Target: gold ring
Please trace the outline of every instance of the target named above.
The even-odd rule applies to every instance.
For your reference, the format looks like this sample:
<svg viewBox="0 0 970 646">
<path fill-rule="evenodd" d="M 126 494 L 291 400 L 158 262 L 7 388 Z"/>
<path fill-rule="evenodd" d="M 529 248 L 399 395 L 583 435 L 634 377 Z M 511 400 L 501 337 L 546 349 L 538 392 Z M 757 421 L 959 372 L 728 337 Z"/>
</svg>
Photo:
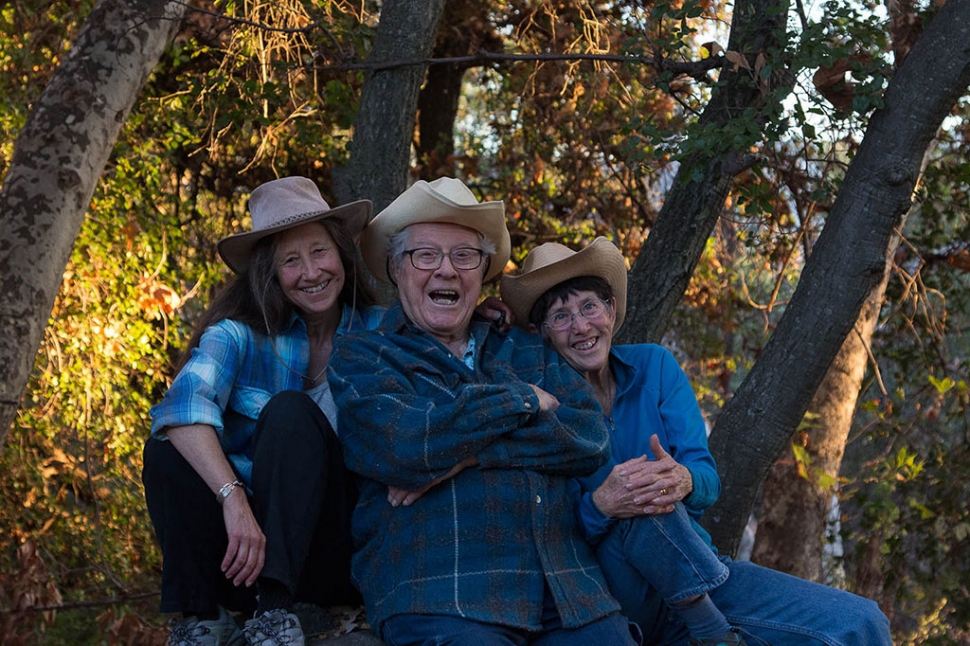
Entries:
<svg viewBox="0 0 970 646">
<path fill-rule="evenodd" d="M 662 488 L 661 491 L 661 495 L 664 496 L 668 493 L 667 492 L 666 488 Z"/>
</svg>

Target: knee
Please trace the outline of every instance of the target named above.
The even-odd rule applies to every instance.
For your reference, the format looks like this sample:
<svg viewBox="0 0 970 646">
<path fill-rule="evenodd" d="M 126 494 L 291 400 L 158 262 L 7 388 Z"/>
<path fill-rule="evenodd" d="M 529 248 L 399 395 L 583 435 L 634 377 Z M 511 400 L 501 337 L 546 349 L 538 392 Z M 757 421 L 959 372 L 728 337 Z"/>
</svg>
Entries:
<svg viewBox="0 0 970 646">
<path fill-rule="evenodd" d="M 326 417 L 315 401 L 303 392 L 297 391 L 283 391 L 273 396 L 262 409 L 257 422 L 256 445 L 274 444 L 283 449 L 311 453 L 329 450 L 337 441 L 336 435 Z"/>
<path fill-rule="evenodd" d="M 317 404 L 304 392 L 292 390 L 278 392 L 269 399 L 260 412 L 260 417 L 269 417 L 279 419 L 309 415 L 314 410 L 319 410 Z"/>
<path fill-rule="evenodd" d="M 857 597 L 857 601 L 853 610 L 856 619 L 856 623 L 866 634 L 865 643 L 874 644 L 884 644 L 891 645 L 892 642 L 889 619 L 882 611 L 876 602 L 870 599 L 862 597 Z"/>
</svg>

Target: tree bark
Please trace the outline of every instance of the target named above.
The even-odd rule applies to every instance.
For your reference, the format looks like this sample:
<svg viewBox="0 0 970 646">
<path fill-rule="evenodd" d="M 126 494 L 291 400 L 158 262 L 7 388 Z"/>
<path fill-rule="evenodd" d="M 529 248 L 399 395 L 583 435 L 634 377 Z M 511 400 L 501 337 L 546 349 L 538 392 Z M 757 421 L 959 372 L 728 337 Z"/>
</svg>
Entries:
<svg viewBox="0 0 970 646">
<path fill-rule="evenodd" d="M 421 178 L 430 181 L 444 175 L 454 176 L 455 171 L 452 157 L 454 153 L 454 125 L 458 111 L 460 94 L 463 78 L 467 67 L 455 65 L 438 65 L 429 70 L 426 84 L 419 97 L 419 136 L 417 150 Z"/>
<path fill-rule="evenodd" d="M 102 0 L 92 11 L 73 46 L 36 103 L 16 141 L 13 157 L 0 194 L 0 451 L 13 422 L 61 282 L 61 278 L 94 191 L 116 139 L 147 78 L 176 33 L 186 7 L 185 3 L 150 0 Z"/>
<path fill-rule="evenodd" d="M 411 143 L 414 134 L 418 95 L 428 67 L 422 64 L 372 71 L 364 81 L 349 160 L 345 169 L 335 169 L 335 188 L 339 203 L 365 198 L 372 200 L 376 214 L 406 189 L 411 155 Z M 375 63 L 420 60 L 428 58 L 432 51 L 445 0 L 385 0 L 369 61 Z"/>
<path fill-rule="evenodd" d="M 745 168 L 746 143 L 743 148 L 711 153 L 704 151 L 691 154 L 682 161 L 656 221 L 630 272 L 626 321 L 616 337 L 618 343 L 659 342 L 684 294 L 708 239 L 721 213 L 735 175 Z M 787 0 L 739 0 L 735 5 L 727 50 L 740 52 L 753 61 L 756 55 L 783 51 L 786 41 Z M 765 95 L 746 69 L 732 72 L 726 68 L 721 71 L 720 81 L 698 121 L 698 126 L 722 127 L 732 120 L 741 119 L 746 110 L 756 108 L 760 120 L 766 121 L 781 108 L 778 95 Z M 784 61 L 771 59 L 770 64 L 780 71 L 785 68 Z"/>
<path fill-rule="evenodd" d="M 418 136 L 416 144 L 417 167 L 421 178 L 428 181 L 444 176 L 456 175 L 454 136 L 454 127 L 458 112 L 462 86 L 465 72 L 480 63 L 464 62 L 432 65 L 428 70 L 426 82 L 418 97 Z M 475 55 L 482 51 L 501 51 L 503 42 L 489 22 L 490 4 L 484 0 L 466 0 L 462 2 L 447 2 L 444 7 L 439 30 L 433 52 L 433 58 L 449 58 Z"/>
<path fill-rule="evenodd" d="M 824 582 L 823 564 L 824 538 L 832 496 L 838 491 L 837 480 L 869 357 L 869 347 L 882 304 L 891 265 L 887 264 L 883 280 L 866 300 L 858 321 L 845 340 L 814 396 L 808 410 L 816 415 L 803 434 L 803 445 L 810 459 L 806 474 L 800 474 L 797 463 L 790 457 L 776 461 L 770 470 L 765 481 L 752 562 L 813 581 Z"/>
<path fill-rule="evenodd" d="M 721 551 L 733 555 L 766 473 L 792 435 L 866 301 L 882 281 L 893 237 L 909 208 L 925 154 L 939 126 L 970 84 L 970 50 L 965 44 L 970 38 L 970 0 L 950 0 L 941 8 L 891 80 L 884 97 L 884 107 L 875 111 L 787 310 L 757 363 L 718 417 L 711 439 L 712 452 L 719 463 L 723 485 L 720 500 L 705 514 L 704 522 Z"/>
</svg>

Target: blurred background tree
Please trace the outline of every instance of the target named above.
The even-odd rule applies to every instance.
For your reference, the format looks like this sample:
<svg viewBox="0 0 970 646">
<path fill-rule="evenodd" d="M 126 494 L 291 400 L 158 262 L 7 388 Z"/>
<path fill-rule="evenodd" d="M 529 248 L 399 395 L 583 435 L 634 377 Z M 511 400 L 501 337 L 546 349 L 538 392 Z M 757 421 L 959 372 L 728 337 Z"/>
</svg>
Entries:
<svg viewBox="0 0 970 646">
<path fill-rule="evenodd" d="M 511 0 L 504 2 L 445 2 L 417 105 L 408 168 L 411 177 L 462 176 L 482 198 L 506 200 L 516 264 L 533 245 L 553 239 L 577 247 L 602 234 L 614 239 L 633 264 L 690 160 L 743 150 L 709 198 L 712 227 L 668 322 L 624 331 L 630 340 L 662 340 L 684 364 L 711 425 L 755 363 L 785 310 L 894 68 L 939 7 L 932 2 L 737 3 L 774 13 L 775 31 L 757 36 L 773 43 L 768 50 L 739 35 L 728 3 L 557 0 Z M 367 67 L 383 4 L 358 0 L 198 1 L 125 123 L 82 225 L 21 407 L 0 458 L 0 626 L 10 643 L 94 643 L 160 639 L 162 620 L 156 613 L 159 561 L 140 487 L 141 448 L 149 428 L 148 407 L 161 396 L 196 318 L 228 275 L 215 253 L 216 240 L 247 225 L 246 199 L 253 186 L 278 176 L 300 174 L 314 179 L 330 202 L 354 183 L 353 136 L 363 89 L 375 73 Z M 890 269 L 885 295 L 872 304 L 872 340 L 863 344 L 862 384 L 836 459 L 820 457 L 811 432 L 827 419 L 825 408 L 809 413 L 769 478 L 760 515 L 766 521 L 754 554 L 772 565 L 857 590 L 881 602 L 899 643 L 964 644 L 970 629 L 970 597 L 964 573 L 970 570 L 970 420 L 967 379 L 970 249 L 965 98 L 940 128 Z M 0 174 L 10 166 L 15 136 L 95 3 L 23 0 L 0 7 Z M 703 115 L 731 69 L 750 78 L 755 107 L 735 99 L 730 119 Z M 783 510 L 789 526 L 771 530 L 771 511 Z M 825 525 L 832 498 L 840 524 Z M 805 535 L 796 517 L 817 528 Z M 714 185 L 701 173 L 697 185 Z"/>
</svg>

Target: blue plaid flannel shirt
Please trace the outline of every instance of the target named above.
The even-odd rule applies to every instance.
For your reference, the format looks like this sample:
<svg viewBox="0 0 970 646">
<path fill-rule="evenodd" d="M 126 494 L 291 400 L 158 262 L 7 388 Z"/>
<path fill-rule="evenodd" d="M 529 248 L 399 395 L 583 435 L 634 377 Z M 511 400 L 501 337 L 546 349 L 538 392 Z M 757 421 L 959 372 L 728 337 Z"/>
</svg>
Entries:
<svg viewBox="0 0 970 646">
<path fill-rule="evenodd" d="M 529 630 L 539 629 L 546 586 L 551 591 L 565 627 L 579 627 L 617 611 L 592 552 L 581 536 L 568 487 L 569 478 L 591 473 L 608 458 L 609 438 L 603 415 L 586 382 L 537 336 L 516 329 L 504 334 L 476 317 L 470 326 L 477 348 L 475 371 L 410 322 L 396 303 L 375 332 L 350 335 L 335 350 L 330 366 L 330 383 L 337 405 L 347 467 L 362 475 L 360 497 L 353 521 L 356 550 L 352 573 L 365 598 L 369 621 L 378 628 L 391 616 L 402 613 L 446 614 Z M 417 490 L 470 456 L 478 456 L 479 464 L 430 489 L 411 506 L 393 508 L 386 500 L 388 485 Z M 562 404 L 554 413 L 541 412 L 531 383 L 555 395 Z"/>
<path fill-rule="evenodd" d="M 160 402 L 151 408 L 152 435 L 164 440 L 166 427 L 193 424 L 206 424 L 215 428 L 223 450 L 241 480 L 250 486 L 252 467 L 252 440 L 258 415 L 272 396 L 286 390 L 303 390 L 303 381 L 299 373 L 306 374 L 309 360 L 309 343 L 306 327 L 302 319 L 295 315 L 288 328 L 272 339 L 240 322 L 226 319 L 210 326 Z M 372 308 L 357 316 L 350 307 L 345 307 L 336 335 L 376 326 L 384 312 L 383 308 Z"/>
</svg>

